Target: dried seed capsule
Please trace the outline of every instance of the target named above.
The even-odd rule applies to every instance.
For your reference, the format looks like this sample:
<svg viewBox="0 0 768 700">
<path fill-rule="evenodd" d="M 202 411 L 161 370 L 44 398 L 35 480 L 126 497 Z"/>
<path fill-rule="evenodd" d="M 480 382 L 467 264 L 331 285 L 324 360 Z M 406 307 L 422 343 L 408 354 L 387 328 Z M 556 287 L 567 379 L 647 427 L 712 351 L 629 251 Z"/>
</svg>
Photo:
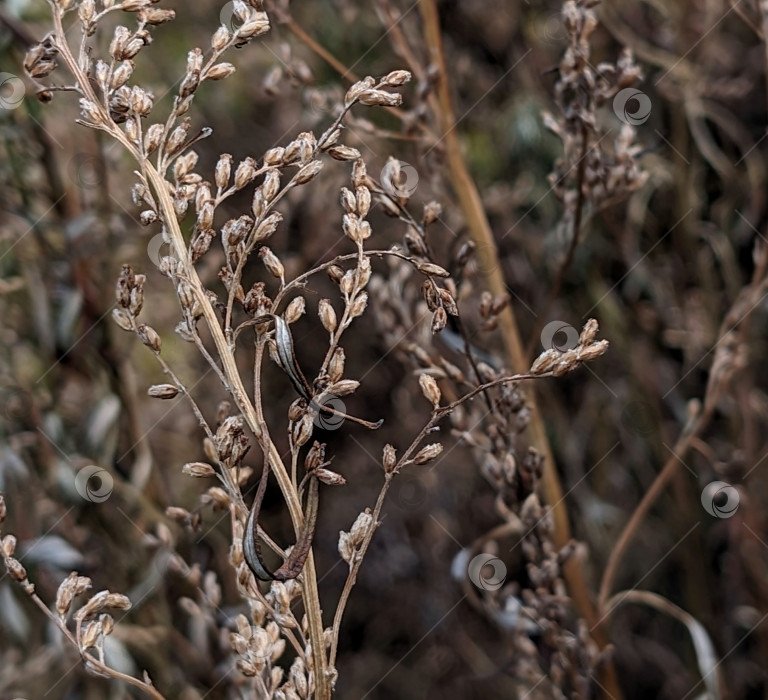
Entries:
<svg viewBox="0 0 768 700">
<path fill-rule="evenodd" d="M 267 247 L 263 246 L 259 251 L 259 256 L 262 260 L 267 270 L 275 277 L 282 280 L 284 276 L 284 267 L 277 256 Z"/>
<path fill-rule="evenodd" d="M 333 308 L 329 299 L 321 299 L 318 306 L 318 314 L 325 329 L 330 333 L 336 332 L 337 324 L 337 319 L 335 311 Z"/>
<path fill-rule="evenodd" d="M 396 452 L 394 447 L 390 444 L 386 444 L 383 449 L 382 460 L 382 464 L 384 471 L 388 474 L 392 472 L 396 465 Z"/>
<path fill-rule="evenodd" d="M 303 296 L 298 296 L 293 299 L 286 309 L 284 316 L 287 323 L 291 324 L 298 320 L 305 311 L 305 300 Z"/>
<path fill-rule="evenodd" d="M 438 408 L 440 401 L 441 393 L 436 381 L 433 377 L 425 373 L 419 375 L 419 383 L 422 391 L 425 397 L 432 404 L 433 408 Z"/>
<path fill-rule="evenodd" d="M 444 329 L 447 322 L 447 315 L 445 310 L 443 307 L 439 307 L 434 313 L 433 315 L 431 327 L 432 333 L 435 334 L 440 333 Z"/>
<path fill-rule="evenodd" d="M 232 158 L 232 154 L 225 153 L 220 156 L 215 168 L 215 182 L 218 188 L 222 190 L 226 189 L 228 185 L 231 173 Z"/>
<path fill-rule="evenodd" d="M 178 395 L 179 391 L 176 386 L 169 384 L 158 384 L 150 387 L 147 392 L 150 397 L 162 399 L 170 399 L 174 398 Z"/>
<path fill-rule="evenodd" d="M 345 363 L 345 353 L 342 347 L 337 347 L 334 351 L 328 366 L 328 376 L 331 382 L 336 382 L 340 380 L 343 375 Z"/>
<path fill-rule="evenodd" d="M 413 460 L 415 464 L 420 465 L 427 463 L 435 458 L 442 452 L 443 448 L 442 444 L 438 443 L 433 443 L 422 448 Z"/>
</svg>

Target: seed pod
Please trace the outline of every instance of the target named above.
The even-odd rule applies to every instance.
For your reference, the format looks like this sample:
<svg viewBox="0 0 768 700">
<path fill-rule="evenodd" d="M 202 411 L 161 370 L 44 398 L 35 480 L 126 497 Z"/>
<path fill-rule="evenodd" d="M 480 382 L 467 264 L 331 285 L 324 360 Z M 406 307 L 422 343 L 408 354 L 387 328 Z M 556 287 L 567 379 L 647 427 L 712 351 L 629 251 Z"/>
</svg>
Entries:
<svg viewBox="0 0 768 700">
<path fill-rule="evenodd" d="M 357 212 L 361 218 L 365 218 L 368 214 L 370 210 L 371 200 L 371 192 L 367 187 L 361 186 L 356 188 L 357 208 Z"/>
<path fill-rule="evenodd" d="M 450 273 L 440 266 L 436 264 L 428 262 L 422 262 L 417 265 L 417 269 L 422 273 L 427 275 L 431 275 L 441 277 L 449 277 Z"/>
<path fill-rule="evenodd" d="M 340 200 L 342 207 L 345 211 L 345 213 L 350 214 L 355 213 L 357 206 L 357 202 L 354 194 L 346 187 L 342 187 L 340 193 Z"/>
<path fill-rule="evenodd" d="M 202 478 L 214 476 L 216 472 L 212 466 L 206 463 L 197 462 L 186 463 L 182 468 L 182 472 L 183 474 L 197 478 Z"/>
<path fill-rule="evenodd" d="M 220 155 L 215 168 L 215 183 L 218 188 L 222 190 L 227 188 L 231 174 L 232 158 L 232 154 L 225 153 Z"/>
<path fill-rule="evenodd" d="M 333 396 L 340 397 L 351 394 L 360 386 L 360 381 L 347 379 L 336 382 L 326 391 Z"/>
<path fill-rule="evenodd" d="M 363 314 L 367 306 L 368 296 L 366 292 L 361 292 L 356 298 L 350 309 L 350 317 L 354 318 L 358 317 Z"/>
<path fill-rule="evenodd" d="M 271 170 L 266 174 L 261 188 L 264 199 L 267 202 L 271 202 L 274 198 L 279 190 L 280 184 L 280 176 L 279 171 L 275 169 L 276 170 Z"/>
<path fill-rule="evenodd" d="M 275 277 L 282 280 L 284 276 L 284 267 L 277 256 L 267 247 L 263 246 L 259 251 L 259 255 L 267 270 Z"/>
<path fill-rule="evenodd" d="M 440 306 L 440 297 L 435 288 L 435 286 L 430 280 L 426 279 L 422 285 L 422 294 L 427 304 L 429 311 L 433 312 Z"/>
<path fill-rule="evenodd" d="M 336 265 L 332 265 L 327 269 L 327 273 L 330 279 L 337 284 L 339 284 L 343 277 L 345 271 L 340 267 Z"/>
<path fill-rule="evenodd" d="M 223 62 L 213 66 L 205 75 L 205 79 L 214 80 L 219 80 L 227 78 L 234 73 L 236 69 L 233 64 L 227 62 Z"/>
<path fill-rule="evenodd" d="M 282 163 L 284 156 L 286 150 L 282 147 L 277 147 L 268 150 L 264 155 L 264 161 L 265 165 L 274 166 L 279 165 Z"/>
<path fill-rule="evenodd" d="M 162 399 L 170 399 L 174 398 L 180 393 L 176 386 L 169 384 L 158 384 L 150 387 L 147 392 L 150 397 Z"/>
<path fill-rule="evenodd" d="M 234 183 L 237 190 L 241 189 L 251 182 L 256 177 L 256 170 L 254 162 L 252 158 L 249 157 L 239 163 L 235 173 L 235 179 Z"/>
<path fill-rule="evenodd" d="M 341 161 L 350 161 L 355 160 L 361 157 L 360 151 L 352 147 L 344 145 L 337 145 L 328 149 L 328 153 L 335 159 Z"/>
<path fill-rule="evenodd" d="M 337 317 L 329 299 L 321 299 L 318 306 L 318 314 L 321 320 L 323 327 L 330 333 L 336 332 L 337 324 Z"/>
<path fill-rule="evenodd" d="M 230 39 L 230 33 L 226 27 L 222 25 L 216 31 L 212 37 L 211 46 L 215 51 L 222 51 Z"/>
<path fill-rule="evenodd" d="M 432 405 L 435 409 L 439 406 L 441 395 L 441 393 L 436 381 L 433 377 L 425 373 L 419 375 L 419 383 L 422 391 L 425 397 Z"/>
<path fill-rule="evenodd" d="M 396 465 L 396 452 L 394 447 L 390 444 L 386 444 L 383 449 L 382 459 L 382 463 L 385 473 L 389 474 L 393 471 Z"/>
<path fill-rule="evenodd" d="M 438 443 L 433 443 L 422 448 L 413 460 L 415 464 L 420 465 L 427 463 L 435 458 L 442 452 L 443 448 L 442 444 Z"/>
<path fill-rule="evenodd" d="M 325 468 L 317 468 L 311 473 L 322 483 L 328 485 L 342 485 L 346 484 L 345 478 L 339 474 Z"/>
<path fill-rule="evenodd" d="M 137 334 L 142 343 L 156 352 L 160 352 L 161 348 L 161 341 L 160 337 L 152 327 L 146 324 L 139 324 L 137 330 Z"/>
<path fill-rule="evenodd" d="M 320 171 L 323 167 L 323 162 L 319 160 L 314 160 L 303 166 L 295 176 L 294 181 L 297 185 L 301 185 L 310 182 Z"/>
<path fill-rule="evenodd" d="M 331 382 L 336 382 L 340 380 L 343 375 L 345 363 L 345 353 L 342 347 L 336 347 L 329 363 L 328 370 L 328 376 Z"/>
<path fill-rule="evenodd" d="M 434 312 L 432 320 L 431 329 L 433 334 L 438 334 L 444 329 L 447 322 L 447 315 L 445 309 L 442 307 L 440 307 Z"/>
<path fill-rule="evenodd" d="M 285 320 L 289 324 L 293 323 L 301 317 L 305 311 L 305 300 L 303 296 L 298 296 L 291 301 L 286 310 L 284 316 Z"/>
<path fill-rule="evenodd" d="M 410 72 L 405 70 L 396 70 L 389 73 L 381 82 L 385 85 L 392 87 L 400 86 L 410 81 L 412 76 Z"/>
</svg>

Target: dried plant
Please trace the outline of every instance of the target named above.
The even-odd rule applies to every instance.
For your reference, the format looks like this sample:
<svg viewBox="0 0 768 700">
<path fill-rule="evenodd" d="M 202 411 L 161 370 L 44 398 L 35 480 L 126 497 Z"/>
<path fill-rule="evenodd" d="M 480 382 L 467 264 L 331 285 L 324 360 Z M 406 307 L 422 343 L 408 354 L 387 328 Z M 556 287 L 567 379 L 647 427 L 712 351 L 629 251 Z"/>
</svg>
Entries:
<svg viewBox="0 0 768 700">
<path fill-rule="evenodd" d="M 32 31 L 0 7 L 0 25 L 26 53 L 23 67 L 39 101 L 13 113 L 21 80 L 0 74 L 0 116 L 25 114 L 0 124 L 4 191 L 0 295 L 0 548 L 10 584 L 0 582 L 1 623 L 14 642 L 0 648 L 0 693 L 33 695 L 51 672 L 73 692 L 104 694 L 107 679 L 116 696 L 278 698 L 475 696 L 541 698 L 690 697 L 702 685 L 710 698 L 725 697 L 726 667 L 734 699 L 759 686 L 758 652 L 738 646 L 766 620 L 758 494 L 740 485 L 762 462 L 760 437 L 768 400 L 760 387 L 758 315 L 768 290 L 768 249 L 750 234 L 764 215 L 762 155 L 747 130 L 765 121 L 742 101 L 763 88 L 764 71 L 730 60 L 746 33 L 764 50 L 766 10 L 736 4 L 719 20 L 709 7 L 664 8 L 565 0 L 560 7 L 498 7 L 490 20 L 483 2 L 441 9 L 436 0 L 401 7 L 392 0 L 303 5 L 282 0 L 242 0 L 216 5 L 221 23 L 202 48 L 190 48 L 182 75 L 174 75 L 174 38 L 199 29 L 215 2 L 170 11 L 154 0 L 51 0 Z M 694 553 L 676 549 L 698 525 L 683 467 L 696 478 L 706 518 L 735 518 L 713 525 Z M 218 105 L 247 82 L 256 119 Z M 141 226 L 153 238 L 146 250 L 160 272 L 135 262 Z M 33 616 L 56 632 L 52 643 L 27 622 Z M 173 410 L 171 431 L 144 432 Z M 72 101 L 76 95 L 79 127 L 61 116 Z M 269 140 L 243 140 L 268 121 Z M 351 29 L 340 47 L 332 37 L 339 23 Z M 660 549 L 677 530 L 688 532 L 670 549 Z M 671 52 L 673 26 L 685 51 Z M 638 404 L 651 427 L 636 425 Z M 662 500 L 671 483 L 675 504 Z"/>
</svg>

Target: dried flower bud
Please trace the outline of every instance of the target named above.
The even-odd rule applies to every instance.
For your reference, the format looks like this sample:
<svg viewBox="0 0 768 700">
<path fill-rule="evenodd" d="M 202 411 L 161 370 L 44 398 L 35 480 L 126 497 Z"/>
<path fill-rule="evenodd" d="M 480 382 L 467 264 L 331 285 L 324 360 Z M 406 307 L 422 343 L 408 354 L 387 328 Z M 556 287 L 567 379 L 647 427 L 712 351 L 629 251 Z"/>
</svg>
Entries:
<svg viewBox="0 0 768 700">
<path fill-rule="evenodd" d="M 232 156 L 233 155 L 226 153 L 220 155 L 215 168 L 215 184 L 221 191 L 227 188 L 231 174 Z"/>
<path fill-rule="evenodd" d="M 213 35 L 211 41 L 211 46 L 214 50 L 219 52 L 223 50 L 230 39 L 230 32 L 226 27 L 222 25 L 216 31 Z"/>
<path fill-rule="evenodd" d="M 160 352 L 161 348 L 161 339 L 157 332 L 150 326 L 146 324 L 139 324 L 137 330 L 137 334 L 142 343 L 156 352 Z"/>
<path fill-rule="evenodd" d="M 292 434 L 294 444 L 298 446 L 303 446 L 311 437 L 313 429 L 313 416 L 309 413 L 305 413 L 299 421 L 294 424 Z"/>
<path fill-rule="evenodd" d="M 347 379 L 336 382 L 330 387 L 328 388 L 327 393 L 339 397 L 345 396 L 353 393 L 360 386 L 360 382 L 356 380 L 351 380 Z"/>
<path fill-rule="evenodd" d="M 162 399 L 170 399 L 174 398 L 178 395 L 179 391 L 176 386 L 169 384 L 158 384 L 150 387 L 147 392 L 150 397 Z"/>
<path fill-rule="evenodd" d="M 417 269 L 423 274 L 441 277 L 449 277 L 450 273 L 440 266 L 436 264 L 428 262 L 422 262 L 417 264 Z"/>
<path fill-rule="evenodd" d="M 318 174 L 323 167 L 323 162 L 319 160 L 315 160 L 308 163 L 301 168 L 294 178 L 294 181 L 298 186 L 309 182 Z"/>
<path fill-rule="evenodd" d="M 367 187 L 361 186 L 356 188 L 357 210 L 358 215 L 362 218 L 364 218 L 369 214 L 371 203 L 371 192 Z"/>
<path fill-rule="evenodd" d="M 129 331 L 133 331 L 132 318 L 128 312 L 127 313 L 124 309 L 116 308 L 112 311 L 113 320 L 124 330 Z"/>
<path fill-rule="evenodd" d="M 440 390 L 434 378 L 426 373 L 422 373 L 419 377 L 419 383 L 422 391 L 425 397 L 432 405 L 435 409 L 439 406 L 441 395 Z"/>
<path fill-rule="evenodd" d="M 340 267 L 336 265 L 332 265 L 327 268 L 327 273 L 330 279 L 337 284 L 341 282 L 345 271 Z"/>
<path fill-rule="evenodd" d="M 344 145 L 337 145 L 328 149 L 329 155 L 333 158 L 340 161 L 349 161 L 356 160 L 361 157 L 360 151 L 356 148 Z"/>
<path fill-rule="evenodd" d="M 15 553 L 17 540 L 14 535 L 6 535 L 0 543 L 0 549 L 2 549 L 4 556 L 11 557 Z"/>
<path fill-rule="evenodd" d="M 350 308 L 349 312 L 350 318 L 356 318 L 363 314 L 367 306 L 368 294 L 365 292 L 363 292 L 358 295 Z"/>
<path fill-rule="evenodd" d="M 396 107 L 401 105 L 403 98 L 399 93 L 391 93 L 381 90 L 366 90 L 359 94 L 358 101 L 362 104 L 368 106 L 381 106 Z"/>
<path fill-rule="evenodd" d="M 27 573 L 24 567 L 17 559 L 9 557 L 5 561 L 8 572 L 13 579 L 18 582 L 24 582 L 27 578 Z"/>
<path fill-rule="evenodd" d="M 277 256 L 267 247 L 263 246 L 259 251 L 259 255 L 267 270 L 275 277 L 282 280 L 284 277 L 284 267 Z"/>
<path fill-rule="evenodd" d="M 234 73 L 236 69 L 233 64 L 227 62 L 223 62 L 213 66 L 205 73 L 205 79 L 214 80 L 219 80 L 227 78 Z"/>
<path fill-rule="evenodd" d="M 431 328 L 433 334 L 438 334 L 444 329 L 447 322 L 447 315 L 445 310 L 442 306 L 436 309 L 433 315 L 432 321 Z"/>
<path fill-rule="evenodd" d="M 433 443 L 421 449 L 413 460 L 415 464 L 422 465 L 432 460 L 442 452 L 443 448 L 442 444 L 438 443 Z"/>
<path fill-rule="evenodd" d="M 383 449 L 382 459 L 382 463 L 385 473 L 390 474 L 394 469 L 397 461 L 395 448 L 390 444 L 386 444 Z"/>
<path fill-rule="evenodd" d="M 329 299 L 321 299 L 318 306 L 318 314 L 321 320 L 323 327 L 330 333 L 334 333 L 337 327 L 337 319 L 335 311 L 333 308 Z"/>
<path fill-rule="evenodd" d="M 235 173 L 235 181 L 234 183 L 237 190 L 241 189 L 250 183 L 256 176 L 256 171 L 255 164 L 252 158 L 249 157 L 239 163 Z"/>
<path fill-rule="evenodd" d="M 584 326 L 579 338 L 579 345 L 590 345 L 595 339 L 599 329 L 597 320 L 590 318 Z"/>
<path fill-rule="evenodd" d="M 298 296 L 291 301 L 285 312 L 284 317 L 287 323 L 290 324 L 298 320 L 305 312 L 305 300 L 303 296 Z"/>
<path fill-rule="evenodd" d="M 352 214 L 356 212 L 357 206 L 355 195 L 346 187 L 342 187 L 340 193 L 340 200 L 342 207 L 345 211 L 346 214 Z"/>
<path fill-rule="evenodd" d="M 267 203 L 272 201 L 278 192 L 280 187 L 280 173 L 276 168 L 266 173 L 261 189 L 264 199 Z"/>
<path fill-rule="evenodd" d="M 182 468 L 182 473 L 197 478 L 204 478 L 214 476 L 216 472 L 212 466 L 206 463 L 197 462 L 186 463 Z"/>
<path fill-rule="evenodd" d="M 426 226 L 437 220 L 442 212 L 442 207 L 437 201 L 431 201 L 425 205 L 423 211 L 423 224 Z"/>
<path fill-rule="evenodd" d="M 317 468 L 312 472 L 321 483 L 334 486 L 347 484 L 345 478 L 339 474 L 325 468 Z"/>
<path fill-rule="evenodd" d="M 340 346 L 335 348 L 335 349 L 328 366 L 328 376 L 331 382 L 336 382 L 340 380 L 343 375 L 345 363 L 345 352 Z"/>
<path fill-rule="evenodd" d="M 391 87 L 395 87 L 400 86 L 410 81 L 412 76 L 410 72 L 405 70 L 396 70 L 389 73 L 381 82 L 385 85 Z"/>
<path fill-rule="evenodd" d="M 350 105 L 358 99 L 361 93 L 371 89 L 376 83 L 372 76 L 367 76 L 366 78 L 353 84 L 348 90 L 345 96 L 344 101 L 345 105 Z"/>
</svg>

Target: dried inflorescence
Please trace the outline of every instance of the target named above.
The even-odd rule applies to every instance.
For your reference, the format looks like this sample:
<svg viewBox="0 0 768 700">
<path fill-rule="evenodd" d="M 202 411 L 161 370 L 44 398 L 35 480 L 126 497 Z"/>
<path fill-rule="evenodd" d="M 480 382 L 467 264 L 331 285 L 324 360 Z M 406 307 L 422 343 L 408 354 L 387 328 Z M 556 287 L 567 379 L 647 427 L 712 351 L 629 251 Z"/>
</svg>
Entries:
<svg viewBox="0 0 768 700">
<path fill-rule="evenodd" d="M 198 90 L 207 82 L 225 79 L 236 70 L 221 55 L 269 31 L 269 19 L 258 0 L 233 2 L 238 27 L 216 29 L 207 50 L 192 48 L 169 114 L 157 119 L 154 94 L 131 82 L 137 57 L 152 41 L 151 29 L 175 17 L 148 0 L 58 2 L 52 2 L 54 31 L 29 53 L 26 67 L 37 82 L 64 66 L 73 82 L 66 87 L 40 86 L 40 96 L 47 101 L 54 90 L 74 91 L 80 97 L 81 125 L 101 131 L 124 147 L 137 164 L 132 195 L 143 225 L 157 229 L 168 247 L 158 264 L 177 296 L 181 316 L 174 332 L 197 348 L 228 394 L 210 422 L 193 393 L 165 360 L 160 333 L 143 320 L 146 277 L 125 264 L 117 282 L 114 321 L 150 349 L 170 381 L 150 387 L 149 396 L 163 400 L 185 396 L 201 426 L 206 461 L 189 461 L 181 470 L 192 478 L 219 480 L 199 497 L 201 507 L 230 514 L 231 530 L 230 562 L 245 609 L 230 622 L 228 639 L 235 685 L 264 697 L 329 697 L 336 677 L 335 661 L 344 609 L 379 521 L 389 484 L 403 468 L 431 463 L 443 453 L 443 443 L 425 441 L 440 420 L 450 415 L 455 436 L 475 450 L 484 473 L 497 490 L 499 515 L 530 530 L 521 539 L 531 585 L 520 594 L 527 608 L 548 624 L 542 643 L 552 658 L 551 670 L 584 678 L 586 660 L 570 651 L 571 633 L 566 629 L 567 605 L 558 568 L 569 552 L 554 552 L 546 519 L 536 495 L 542 464 L 535 450 L 525 452 L 521 438 L 530 418 L 517 384 L 524 379 L 561 374 L 605 352 L 606 342 L 595 342 L 596 323 L 587 324 L 578 348 L 555 358 L 542 355 L 526 376 L 511 376 L 475 355 L 460 316 L 461 291 L 448 268 L 463 273 L 473 251 L 466 244 L 446 266 L 429 244 L 428 231 L 442 213 L 438 202 L 426 202 L 418 218 L 411 213 L 411 190 L 400 161 L 390 158 L 377 181 L 370 173 L 359 150 L 344 143 L 346 118 L 358 107 L 398 107 L 403 101 L 398 89 L 411 79 L 409 71 L 395 70 L 378 79 L 368 76 L 352 84 L 324 132 L 302 132 L 286 144 L 236 162 L 231 154 L 220 154 L 209 180 L 200 171 L 195 144 L 213 134 L 209 127 L 195 128 L 189 113 Z M 311 547 L 322 486 L 344 486 L 345 476 L 331 469 L 326 444 L 312 439 L 318 428 L 333 429 L 346 419 L 375 430 L 381 423 L 349 415 L 341 399 L 355 393 L 361 382 L 345 375 L 344 333 L 369 309 L 369 292 L 376 301 L 381 330 L 420 367 L 419 385 L 432 410 L 429 421 L 405 448 L 387 444 L 382 452 L 383 486 L 374 508 L 364 508 L 347 532 L 341 531 L 337 549 L 350 568 L 331 628 L 324 628 Z M 333 162 L 351 165 L 349 186 L 340 189 L 339 229 L 350 251 L 292 277 L 273 238 L 284 218 L 278 207 L 292 191 L 317 181 Z M 314 277 L 326 272 L 336 287 L 337 297 L 318 300 L 315 320 L 328 338 L 325 356 L 313 372 L 301 367 L 294 351 L 293 325 L 306 314 L 311 298 L 303 292 Z M 102 591 L 77 611 L 75 642 L 95 669 L 104 674 L 103 641 L 113 626 L 103 608 L 128 608 L 127 598 Z M 284 372 L 297 396 L 284 420 L 290 455 L 281 458 L 264 413 L 264 365 L 270 359 Z M 270 475 L 276 477 L 296 535 L 295 544 L 284 551 L 260 529 L 260 510 Z M 198 599 L 183 598 L 182 608 L 213 630 L 222 592 L 212 572 L 201 577 L 174 557 L 202 587 Z M 375 205 L 403 224 L 402 245 L 386 250 L 371 249 L 374 232 L 368 216 Z M 117 10 L 133 14 L 137 27 L 116 26 L 104 59 L 86 39 L 98 34 L 102 19 Z M 63 630 L 70 605 L 91 582 L 73 573 L 62 585 L 57 603 Z M 509 299 L 483 295 L 478 306 L 484 330 L 492 330 Z M 263 464 L 253 506 L 245 504 L 244 489 L 255 471 L 244 461 L 256 442 Z M 63 30 L 63 18 L 74 9 L 85 40 L 74 51 Z M 34 595 L 23 568 L 13 556 L 13 540 L 3 540 L 6 568 Z M 461 368 L 432 347 L 432 339 L 441 334 L 458 346 Z M 194 530 L 200 525 L 200 515 L 174 506 L 166 514 Z M 224 217 L 224 204 L 243 191 L 248 194 L 248 211 Z M 219 286 L 206 284 L 199 270 L 211 259 L 217 260 Z M 248 352 L 253 374 L 249 392 L 236 356 Z M 384 257 L 389 265 L 390 279 L 374 276 L 371 260 Z M 283 563 L 272 571 L 260 549 L 263 541 Z M 446 404 L 438 382 L 449 381 L 458 399 Z M 295 655 L 288 674 L 279 664 L 289 643 Z M 574 43 L 574 71 L 586 77 Z M 243 282 L 246 265 L 256 278 L 247 289 Z M 170 548 L 170 535 L 159 532 L 157 539 Z M 301 621 L 293 613 L 299 601 L 305 610 Z M 130 679 L 155 693 L 150 683 Z"/>
<path fill-rule="evenodd" d="M 563 200 L 570 220 L 586 200 L 596 210 L 616 202 L 644 184 L 648 175 L 641 170 L 636 160 L 642 148 L 634 143 L 636 132 L 634 126 L 647 120 L 651 103 L 643 93 L 633 87 L 642 77 L 641 70 L 634 62 L 631 52 L 625 49 L 616 63 L 603 62 L 594 67 L 591 62 L 591 37 L 598 25 L 593 0 L 569 0 L 563 4 L 562 15 L 568 38 L 568 45 L 559 67 L 559 77 L 555 87 L 555 98 L 560 111 L 556 115 L 544 113 L 544 124 L 563 141 L 564 156 L 557 161 L 550 179 L 554 193 Z M 613 108 L 607 123 L 601 116 L 601 109 L 608 113 L 608 106 Z"/>
</svg>

